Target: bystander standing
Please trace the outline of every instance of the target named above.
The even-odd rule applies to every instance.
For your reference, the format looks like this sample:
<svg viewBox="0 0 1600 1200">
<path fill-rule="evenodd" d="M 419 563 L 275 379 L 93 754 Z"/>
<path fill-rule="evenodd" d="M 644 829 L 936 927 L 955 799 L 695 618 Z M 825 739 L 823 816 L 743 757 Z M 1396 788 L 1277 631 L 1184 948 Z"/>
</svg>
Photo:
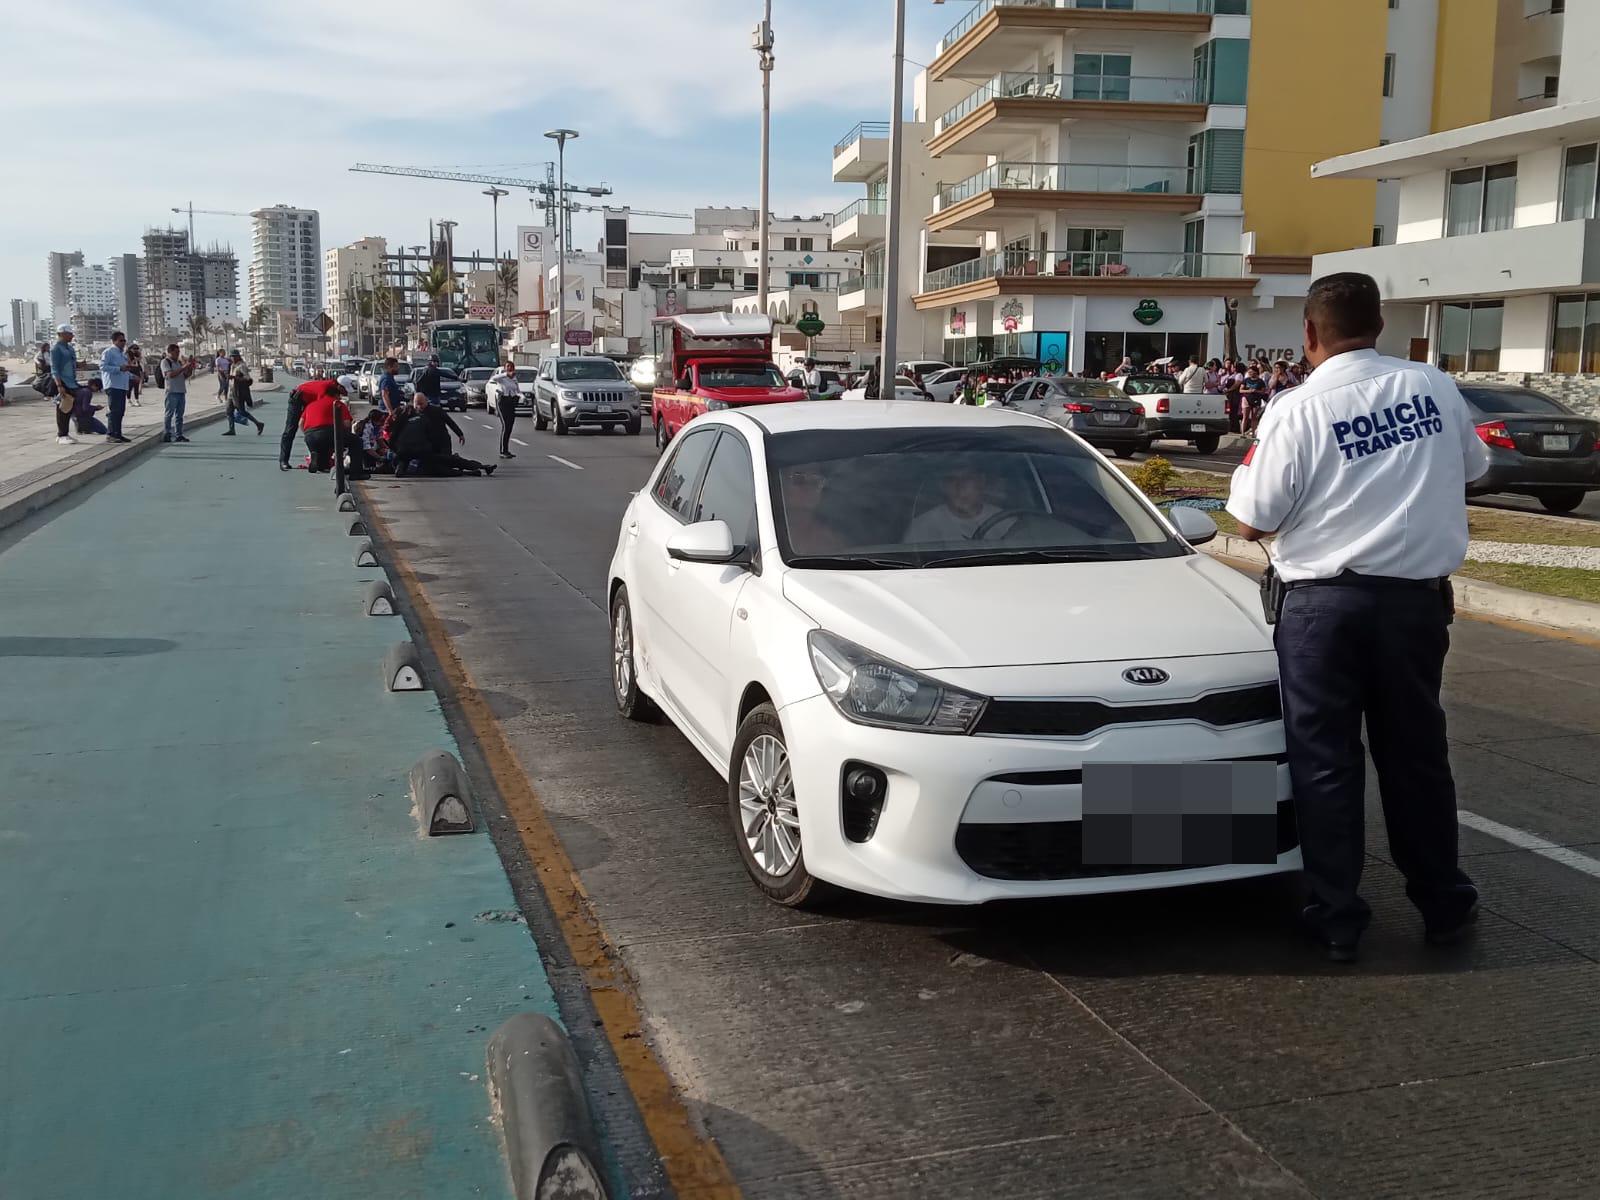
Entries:
<svg viewBox="0 0 1600 1200">
<path fill-rule="evenodd" d="M 100 364 L 100 376 L 107 400 L 107 439 L 114 443 L 124 443 L 130 441 L 121 433 L 129 386 L 129 360 L 126 350 L 126 336 L 121 330 L 113 332 L 110 346 L 103 352 Z"/>
<path fill-rule="evenodd" d="M 71 435 L 69 421 L 75 404 L 78 385 L 76 351 L 73 345 L 74 333 L 71 325 L 63 324 L 57 327 L 57 342 L 49 351 L 49 376 L 55 387 L 57 443 L 63 445 L 77 443 Z"/>
<path fill-rule="evenodd" d="M 168 346 L 164 357 L 160 360 L 158 369 L 165 388 L 164 403 L 163 442 L 184 443 L 190 441 L 184 434 L 184 423 L 188 383 L 198 365 L 194 355 L 183 358 L 178 344 L 174 343 Z"/>
</svg>

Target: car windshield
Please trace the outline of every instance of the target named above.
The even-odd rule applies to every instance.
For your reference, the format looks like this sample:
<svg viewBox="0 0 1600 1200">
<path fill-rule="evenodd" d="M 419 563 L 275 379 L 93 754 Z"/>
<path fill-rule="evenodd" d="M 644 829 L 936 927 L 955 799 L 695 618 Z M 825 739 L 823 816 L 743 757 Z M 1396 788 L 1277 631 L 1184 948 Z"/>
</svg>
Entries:
<svg viewBox="0 0 1600 1200">
<path fill-rule="evenodd" d="M 534 383 L 537 379 L 537 371 L 530 368 L 518 368 L 515 373 L 517 379 L 519 383 Z"/>
<path fill-rule="evenodd" d="M 456 372 L 447 368 L 439 368 L 439 375 L 442 381 L 459 381 L 460 377 Z"/>
<path fill-rule="evenodd" d="M 1567 409 L 1552 398 L 1532 390 L 1513 388 L 1497 389 L 1483 389 L 1467 387 L 1461 389 L 1462 395 L 1472 409 L 1479 414 L 1523 414 L 1541 416 L 1566 416 L 1571 415 Z"/>
<path fill-rule="evenodd" d="M 699 371 L 699 385 L 708 388 L 780 388 L 786 385 L 777 368 L 769 364 L 703 364 Z"/>
<path fill-rule="evenodd" d="M 555 378 L 560 381 L 618 381 L 623 378 L 615 363 L 608 359 L 596 357 L 591 359 L 575 361 L 564 361 L 555 363 Z"/>
<path fill-rule="evenodd" d="M 1126 395 L 1170 394 L 1178 390 L 1179 386 L 1177 380 L 1164 376 L 1127 376 L 1124 382 Z"/>
<path fill-rule="evenodd" d="M 478 382 L 487 380 L 495 374 L 494 370 L 487 368 L 470 368 L 464 373 L 464 377 L 467 381 Z"/>
<path fill-rule="evenodd" d="M 819 569 L 894 569 L 1176 557 L 1187 552 L 1150 513 L 1128 483 L 1092 453 L 1058 430 L 1007 426 L 1002 428 L 822 430 L 776 434 L 766 443 L 773 510 L 781 554 L 789 566 Z"/>
</svg>

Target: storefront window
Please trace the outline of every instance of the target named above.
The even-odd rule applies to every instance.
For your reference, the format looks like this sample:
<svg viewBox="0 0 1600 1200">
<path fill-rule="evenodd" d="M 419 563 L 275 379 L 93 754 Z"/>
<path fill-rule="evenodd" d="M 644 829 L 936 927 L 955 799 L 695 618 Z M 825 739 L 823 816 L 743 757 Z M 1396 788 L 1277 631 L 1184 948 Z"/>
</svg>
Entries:
<svg viewBox="0 0 1600 1200">
<path fill-rule="evenodd" d="M 1600 374 L 1600 292 L 1586 295 L 1559 296 L 1555 301 L 1550 372 L 1563 374 Z"/>
<path fill-rule="evenodd" d="M 1503 304 L 1500 300 L 1465 303 L 1441 303 L 1437 361 L 1440 368 L 1452 372 L 1470 371 L 1491 372 L 1499 369 L 1503 312 Z"/>
<path fill-rule="evenodd" d="M 1185 362 L 1191 353 L 1203 358 L 1206 345 L 1206 334 L 1175 332 L 1170 334 L 1141 330 L 1128 332 L 1116 331 L 1089 332 L 1084 338 L 1084 372 L 1097 376 L 1115 370 L 1125 357 L 1131 357 L 1134 367 L 1144 369 L 1159 359 L 1171 356 Z"/>
</svg>

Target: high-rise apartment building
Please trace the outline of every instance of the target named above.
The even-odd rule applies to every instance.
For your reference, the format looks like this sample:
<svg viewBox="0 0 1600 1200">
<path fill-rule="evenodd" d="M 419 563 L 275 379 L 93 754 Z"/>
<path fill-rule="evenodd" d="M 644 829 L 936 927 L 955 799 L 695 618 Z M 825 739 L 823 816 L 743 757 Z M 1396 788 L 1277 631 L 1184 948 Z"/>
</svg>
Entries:
<svg viewBox="0 0 1600 1200">
<path fill-rule="evenodd" d="M 1455 371 L 1540 376 L 1539 384 L 1600 412 L 1600 3 L 1568 4 L 1550 0 L 1402 0 L 1390 21 L 1404 24 L 1408 39 L 1392 43 L 1385 76 L 1407 109 L 1404 128 L 1386 119 L 1386 130 L 1403 135 L 1316 163 L 1315 186 L 1333 189 L 1373 180 L 1394 193 L 1392 224 L 1378 246 L 1351 241 L 1351 248 L 1317 256 L 1316 271 L 1363 271 L 1377 278 L 1386 300 L 1387 348 Z"/>
<path fill-rule="evenodd" d="M 1386 0 L 1341 0 L 1337 22 L 1303 0 L 1047 0 L 1024 4 L 981 0 L 940 39 L 917 85 L 901 197 L 912 207 L 899 230 L 903 269 L 891 289 L 900 302 L 900 357 L 938 356 L 960 364 L 1012 353 L 1039 359 L 1047 369 L 1096 371 L 1173 356 L 1222 356 L 1232 324 L 1240 351 L 1299 355 L 1300 309 L 1313 254 L 1370 237 L 1377 194 L 1372 182 L 1320 189 L 1309 177 L 1311 162 L 1376 138 L 1382 117 Z M 861 289 L 843 302 L 870 307 L 877 289 L 887 176 L 887 128 L 864 123 L 835 146 L 834 179 L 867 184 L 864 200 L 839 214 L 837 239 L 867 253 Z"/>
<path fill-rule="evenodd" d="M 50 340 L 43 336 L 47 331 L 40 329 L 39 308 L 37 302 L 13 298 L 10 303 L 12 342 L 20 351 L 26 351 L 40 340 Z"/>
<path fill-rule="evenodd" d="M 84 265 L 83 251 L 66 252 L 50 252 L 47 257 L 47 269 L 49 281 L 49 300 L 52 321 L 57 324 L 65 322 L 70 318 L 70 307 L 68 293 L 67 273 L 70 268 Z"/>
<path fill-rule="evenodd" d="M 291 310 L 302 320 L 317 316 L 322 305 L 320 223 L 317 211 L 277 205 L 253 211 L 253 251 L 249 279 L 250 307 L 264 306 L 268 311 Z"/>
<path fill-rule="evenodd" d="M 94 265 L 67 268 L 67 300 L 71 315 L 69 319 L 78 340 L 85 346 L 107 341 L 116 326 L 116 287 L 114 274 L 104 266 Z"/>
<path fill-rule="evenodd" d="M 325 253 L 321 309 L 334 319 L 335 327 L 330 332 L 330 349 L 348 353 L 371 354 L 377 352 L 380 328 L 386 328 L 388 312 L 393 306 L 392 291 L 381 297 L 377 294 L 387 286 L 385 272 L 386 238 L 369 236 L 347 245 L 328 249 Z"/>
<path fill-rule="evenodd" d="M 192 249 L 184 229 L 147 229 L 143 239 L 144 257 L 143 309 L 146 336 L 159 338 L 189 334 L 191 318 L 202 315 L 212 327 L 243 324 L 238 297 L 238 260 L 229 247 L 214 245 L 199 253 Z"/>
<path fill-rule="evenodd" d="M 122 254 L 112 258 L 108 264 L 115 287 L 115 313 L 117 326 L 125 332 L 131 340 L 137 341 L 145 336 L 143 312 L 144 279 L 143 260 L 137 254 Z"/>
</svg>

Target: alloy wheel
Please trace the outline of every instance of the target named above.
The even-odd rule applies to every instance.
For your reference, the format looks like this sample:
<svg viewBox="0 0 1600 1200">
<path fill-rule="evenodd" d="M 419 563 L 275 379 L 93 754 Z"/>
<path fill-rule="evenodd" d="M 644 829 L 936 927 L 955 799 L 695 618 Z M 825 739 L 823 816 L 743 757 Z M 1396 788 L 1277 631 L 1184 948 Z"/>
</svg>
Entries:
<svg viewBox="0 0 1600 1200">
<path fill-rule="evenodd" d="M 750 743 L 741 762 L 739 776 L 739 803 L 742 831 L 752 859 L 765 874 L 774 878 L 785 876 L 794 868 L 800 853 L 800 829 L 790 762 L 783 742 L 770 734 L 761 734 Z"/>
<path fill-rule="evenodd" d="M 618 603 L 613 626 L 613 675 L 614 689 L 619 703 L 626 703 L 633 685 L 634 668 L 632 657 L 633 646 L 630 620 L 627 603 Z"/>
</svg>

